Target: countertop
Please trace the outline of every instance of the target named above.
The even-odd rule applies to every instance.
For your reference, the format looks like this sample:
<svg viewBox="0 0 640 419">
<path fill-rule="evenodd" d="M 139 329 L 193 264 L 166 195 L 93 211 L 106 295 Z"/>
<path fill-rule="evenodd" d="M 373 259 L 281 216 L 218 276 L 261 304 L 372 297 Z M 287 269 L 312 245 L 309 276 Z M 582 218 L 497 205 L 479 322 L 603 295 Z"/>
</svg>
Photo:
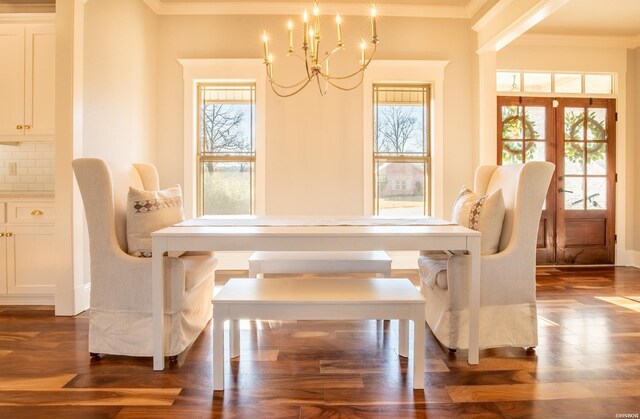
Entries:
<svg viewBox="0 0 640 419">
<path fill-rule="evenodd" d="M 2 191 L 0 194 L 0 200 L 26 199 L 43 199 L 52 200 L 55 196 L 54 192 L 50 191 Z"/>
</svg>

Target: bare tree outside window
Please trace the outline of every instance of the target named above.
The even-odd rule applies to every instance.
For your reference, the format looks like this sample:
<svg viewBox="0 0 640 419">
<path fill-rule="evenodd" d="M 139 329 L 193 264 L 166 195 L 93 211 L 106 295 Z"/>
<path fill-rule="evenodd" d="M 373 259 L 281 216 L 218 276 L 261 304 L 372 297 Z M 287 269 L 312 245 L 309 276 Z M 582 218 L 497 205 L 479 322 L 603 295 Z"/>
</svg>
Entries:
<svg viewBox="0 0 640 419">
<path fill-rule="evenodd" d="M 414 145 L 416 137 L 422 133 L 418 133 L 418 120 L 415 115 L 415 113 L 411 107 L 397 106 L 380 106 L 379 112 L 378 131 L 378 151 L 388 153 L 402 153 L 408 151 L 408 145 Z"/>
<path fill-rule="evenodd" d="M 204 152 L 240 152 L 245 151 L 247 139 L 245 134 L 241 128 L 245 115 L 245 111 L 236 105 L 218 104 L 208 104 L 203 107 L 203 122 L 202 126 L 203 144 Z"/>
</svg>

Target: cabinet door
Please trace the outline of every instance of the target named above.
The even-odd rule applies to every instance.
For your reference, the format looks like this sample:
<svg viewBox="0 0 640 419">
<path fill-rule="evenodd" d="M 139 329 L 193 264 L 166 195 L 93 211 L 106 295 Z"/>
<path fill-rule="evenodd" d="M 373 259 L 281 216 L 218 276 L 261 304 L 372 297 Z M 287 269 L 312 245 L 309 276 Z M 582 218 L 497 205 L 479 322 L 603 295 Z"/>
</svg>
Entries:
<svg viewBox="0 0 640 419">
<path fill-rule="evenodd" d="M 53 136 L 55 131 L 55 27 L 51 25 L 27 25 L 25 32 L 25 60 L 26 64 L 25 75 L 25 109 L 24 113 L 25 129 L 25 136 Z"/>
<path fill-rule="evenodd" d="M 20 25 L 6 25 L 2 24 L 0 30 L 0 135 L 9 135 L 14 136 L 23 134 L 24 118 L 24 73 L 25 69 L 24 58 L 24 26 Z"/>
<path fill-rule="evenodd" d="M 4 227 L 0 227 L 0 295 L 7 294 L 7 266 L 6 259 L 7 239 L 5 235 L 6 231 Z"/>
<path fill-rule="evenodd" d="M 6 226 L 7 284 L 8 294 L 53 294 L 55 289 L 54 277 L 52 274 L 55 270 L 54 226 Z"/>
</svg>

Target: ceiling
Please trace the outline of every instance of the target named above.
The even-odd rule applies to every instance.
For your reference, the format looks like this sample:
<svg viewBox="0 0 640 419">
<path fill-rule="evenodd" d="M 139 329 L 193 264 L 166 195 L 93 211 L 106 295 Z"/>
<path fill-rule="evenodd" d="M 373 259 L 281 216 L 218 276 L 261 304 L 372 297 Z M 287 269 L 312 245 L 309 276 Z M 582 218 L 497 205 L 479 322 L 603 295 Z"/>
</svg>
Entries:
<svg viewBox="0 0 640 419">
<path fill-rule="evenodd" d="M 553 34 L 587 36 L 640 36 L 640 0 L 571 0 L 528 32 L 539 34 Z"/>
<path fill-rule="evenodd" d="M 640 37 L 640 0 L 571 0 L 527 32 L 534 34 L 544 34 L 586 36 L 609 36 Z M 320 0 L 320 3 L 333 3 L 370 4 L 374 2 L 381 5 L 442 6 L 447 7 L 472 8 L 476 10 L 484 3 L 497 3 L 508 0 L 455 0 Z M 298 3 L 305 4 L 310 3 L 314 0 L 280 0 L 273 2 L 261 0 L 155 0 L 161 3 L 169 4 L 192 3 L 210 3 L 214 4 L 227 3 L 262 3 L 266 5 L 272 4 L 276 8 L 278 3 Z M 10 8 L 4 12 L 23 7 L 31 7 L 44 6 L 55 7 L 55 0 L 0 0 L 0 8 Z"/>
</svg>

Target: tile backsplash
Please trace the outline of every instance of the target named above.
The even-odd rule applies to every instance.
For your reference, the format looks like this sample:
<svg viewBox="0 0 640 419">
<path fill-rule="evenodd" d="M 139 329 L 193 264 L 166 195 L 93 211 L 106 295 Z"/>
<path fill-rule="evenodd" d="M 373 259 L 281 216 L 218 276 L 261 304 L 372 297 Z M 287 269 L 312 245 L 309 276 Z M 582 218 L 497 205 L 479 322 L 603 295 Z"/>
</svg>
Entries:
<svg viewBox="0 0 640 419">
<path fill-rule="evenodd" d="M 0 145 L 0 191 L 54 191 L 55 150 L 55 144 L 52 142 L 39 142 L 35 143 L 23 142 L 17 145 Z M 11 169 L 15 163 L 15 174 L 11 174 Z"/>
</svg>

